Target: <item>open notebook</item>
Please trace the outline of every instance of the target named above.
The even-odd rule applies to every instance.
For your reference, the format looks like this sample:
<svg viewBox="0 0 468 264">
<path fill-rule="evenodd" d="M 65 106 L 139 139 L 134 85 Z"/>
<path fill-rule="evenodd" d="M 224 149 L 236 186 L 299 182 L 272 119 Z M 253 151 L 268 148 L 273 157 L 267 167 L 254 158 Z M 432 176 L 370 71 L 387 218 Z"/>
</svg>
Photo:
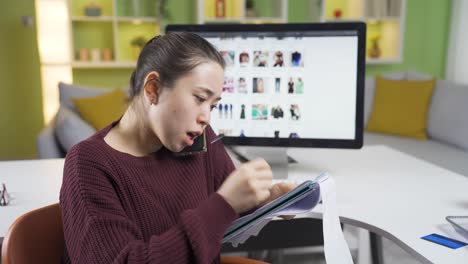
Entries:
<svg viewBox="0 0 468 264">
<path fill-rule="evenodd" d="M 235 246 L 246 241 L 250 236 L 259 234 L 258 233 L 273 217 L 283 215 L 292 215 L 304 213 L 311 211 L 320 201 L 320 188 L 319 181 L 327 175 L 324 173 L 318 176 L 315 180 L 309 180 L 305 181 L 289 192 L 282 196 L 259 208 L 252 213 L 235 220 L 224 234 L 223 243 L 230 242 Z"/>
</svg>

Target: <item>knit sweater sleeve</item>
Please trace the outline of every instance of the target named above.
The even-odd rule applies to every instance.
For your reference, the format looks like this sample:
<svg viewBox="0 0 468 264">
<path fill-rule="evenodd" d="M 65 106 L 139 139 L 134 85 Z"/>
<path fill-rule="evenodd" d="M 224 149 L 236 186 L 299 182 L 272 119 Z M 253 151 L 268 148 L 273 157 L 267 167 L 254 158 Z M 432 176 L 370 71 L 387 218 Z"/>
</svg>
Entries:
<svg viewBox="0 0 468 264">
<path fill-rule="evenodd" d="M 227 177 L 235 170 L 235 166 L 220 139 L 212 144 L 208 143 L 208 149 L 209 157 L 211 165 L 211 170 L 214 177 L 214 191 L 218 190 Z M 216 135 L 210 126 L 206 128 L 207 138 L 207 142 L 211 142 L 216 136 Z"/>
<path fill-rule="evenodd" d="M 212 194 L 196 208 L 184 211 L 175 225 L 160 235 L 153 235 L 148 241 L 144 241 L 142 233 L 138 226 L 127 215 L 123 208 L 115 189 L 115 185 L 107 167 L 103 163 L 101 158 L 80 143 L 69 152 L 66 159 L 64 170 L 64 176 L 60 196 L 66 246 L 71 263 L 210 263 L 218 256 L 220 249 L 220 241 L 224 232 L 229 225 L 237 216 L 227 202 L 216 193 Z"/>
</svg>

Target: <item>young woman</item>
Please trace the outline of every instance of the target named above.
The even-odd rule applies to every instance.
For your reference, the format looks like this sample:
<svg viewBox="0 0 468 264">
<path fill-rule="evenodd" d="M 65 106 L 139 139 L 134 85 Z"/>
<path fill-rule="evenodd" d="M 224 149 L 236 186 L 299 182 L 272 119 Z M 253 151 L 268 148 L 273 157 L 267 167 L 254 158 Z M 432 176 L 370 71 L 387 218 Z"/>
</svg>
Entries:
<svg viewBox="0 0 468 264">
<path fill-rule="evenodd" d="M 220 141 L 209 144 L 216 136 L 209 126 L 211 110 L 217 105 L 221 97 L 224 74 L 224 61 L 218 52 L 206 41 L 197 35 L 189 33 L 173 33 L 151 39 L 142 50 L 135 70 L 131 78 L 131 99 L 129 107 L 122 117 L 86 140 L 74 146 L 67 154 L 60 197 L 66 246 L 63 258 L 64 263 L 219 263 L 220 242 L 226 229 L 238 216 L 291 190 L 291 185 L 272 185 L 272 172 L 265 160 L 259 159 L 244 164 L 236 169 Z M 205 131 L 208 144 L 206 153 L 180 157 L 175 154 L 193 143 Z"/>
</svg>

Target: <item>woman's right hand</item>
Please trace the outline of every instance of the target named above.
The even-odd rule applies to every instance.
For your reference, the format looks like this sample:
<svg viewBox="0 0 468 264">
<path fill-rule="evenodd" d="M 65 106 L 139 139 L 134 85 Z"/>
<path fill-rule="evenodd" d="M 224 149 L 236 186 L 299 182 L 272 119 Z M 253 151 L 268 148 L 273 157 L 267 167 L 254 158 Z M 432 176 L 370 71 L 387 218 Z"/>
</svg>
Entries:
<svg viewBox="0 0 468 264">
<path fill-rule="evenodd" d="M 243 164 L 229 175 L 217 192 L 227 201 L 238 214 L 245 212 L 258 206 L 268 199 L 270 196 L 270 189 L 272 185 L 272 180 L 273 176 L 271 168 L 265 160 L 260 158 L 259 158 Z"/>
</svg>

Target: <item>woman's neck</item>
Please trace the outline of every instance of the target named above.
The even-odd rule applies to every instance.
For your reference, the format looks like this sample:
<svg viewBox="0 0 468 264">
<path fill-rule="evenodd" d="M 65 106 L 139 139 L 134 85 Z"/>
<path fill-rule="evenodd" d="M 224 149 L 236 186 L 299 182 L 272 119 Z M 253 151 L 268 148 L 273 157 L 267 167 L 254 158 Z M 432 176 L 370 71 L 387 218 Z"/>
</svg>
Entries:
<svg viewBox="0 0 468 264">
<path fill-rule="evenodd" d="M 104 139 L 108 145 L 120 151 L 136 156 L 146 156 L 160 149 L 162 145 L 160 141 L 157 137 L 145 123 L 145 121 L 138 118 L 137 113 L 135 113 L 136 109 L 132 109 L 129 107 L 117 125 L 111 129 Z"/>
</svg>

